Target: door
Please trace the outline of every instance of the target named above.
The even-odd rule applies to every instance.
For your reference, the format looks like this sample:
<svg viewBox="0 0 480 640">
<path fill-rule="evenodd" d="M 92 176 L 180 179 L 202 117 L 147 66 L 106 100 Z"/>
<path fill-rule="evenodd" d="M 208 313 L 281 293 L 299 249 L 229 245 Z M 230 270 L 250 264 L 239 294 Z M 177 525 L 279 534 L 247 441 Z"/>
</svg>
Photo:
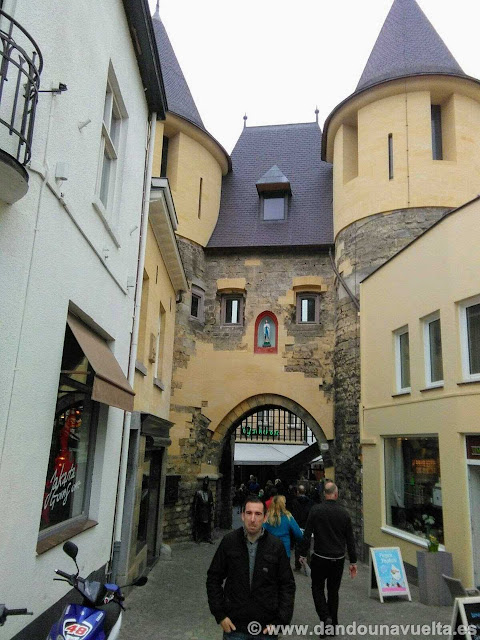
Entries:
<svg viewBox="0 0 480 640">
<path fill-rule="evenodd" d="M 470 505 L 473 555 L 474 581 L 475 586 L 480 585 L 480 466 L 474 465 L 469 465 L 469 483 Z"/>
</svg>

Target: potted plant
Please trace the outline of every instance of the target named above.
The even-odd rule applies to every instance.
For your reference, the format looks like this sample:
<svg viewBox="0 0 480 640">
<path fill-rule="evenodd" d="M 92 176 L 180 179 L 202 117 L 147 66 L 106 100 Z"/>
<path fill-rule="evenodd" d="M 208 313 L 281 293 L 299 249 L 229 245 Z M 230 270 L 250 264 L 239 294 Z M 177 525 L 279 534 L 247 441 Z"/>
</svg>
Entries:
<svg viewBox="0 0 480 640">
<path fill-rule="evenodd" d="M 432 605 L 443 605 L 447 606 L 451 605 L 451 596 L 447 587 L 442 577 L 442 574 L 453 575 L 453 565 L 452 554 L 446 551 L 439 551 L 439 541 L 437 537 L 431 533 L 431 527 L 435 522 L 434 517 L 423 514 L 428 543 L 426 551 L 417 551 L 417 564 L 419 595 L 420 600 L 423 604 Z"/>
</svg>

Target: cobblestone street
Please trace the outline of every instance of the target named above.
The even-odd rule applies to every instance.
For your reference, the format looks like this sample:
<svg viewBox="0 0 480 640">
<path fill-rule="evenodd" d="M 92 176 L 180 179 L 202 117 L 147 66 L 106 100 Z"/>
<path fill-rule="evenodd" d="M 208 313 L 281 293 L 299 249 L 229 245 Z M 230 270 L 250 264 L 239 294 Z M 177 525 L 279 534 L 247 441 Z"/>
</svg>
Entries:
<svg viewBox="0 0 480 640">
<path fill-rule="evenodd" d="M 222 640 L 221 630 L 209 612 L 205 584 L 207 570 L 220 538 L 227 532 L 218 532 L 215 545 L 188 543 L 172 545 L 172 560 L 159 562 L 149 575 L 149 583 L 144 587 L 135 589 L 127 599 L 121 636 L 121 640 Z M 416 585 L 410 585 L 412 601 L 408 602 L 405 598 L 392 598 L 381 604 L 377 596 L 368 597 L 369 566 L 359 564 L 359 576 L 352 581 L 345 571 L 340 593 L 340 624 L 345 626 L 356 623 L 357 635 L 336 636 L 340 638 L 359 638 L 390 637 L 375 632 L 374 628 L 367 634 L 361 625 L 415 625 L 411 632 L 405 633 L 392 631 L 391 636 L 410 639 L 427 636 L 436 640 L 448 638 L 437 625 L 436 633 L 420 633 L 417 625 L 450 624 L 452 607 L 433 607 L 420 604 Z M 295 633 L 284 638 L 313 637 L 313 627 L 319 622 L 314 609 L 310 586 L 310 579 L 298 572 L 294 572 L 297 588 L 292 625 L 310 625 L 306 636 Z"/>
</svg>

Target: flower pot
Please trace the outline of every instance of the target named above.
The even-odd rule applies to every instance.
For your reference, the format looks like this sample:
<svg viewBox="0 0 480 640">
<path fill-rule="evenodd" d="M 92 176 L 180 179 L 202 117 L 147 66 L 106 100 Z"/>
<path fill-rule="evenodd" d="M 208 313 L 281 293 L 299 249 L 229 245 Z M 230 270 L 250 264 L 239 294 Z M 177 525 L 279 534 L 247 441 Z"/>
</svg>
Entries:
<svg viewBox="0 0 480 640">
<path fill-rule="evenodd" d="M 449 606 L 453 603 L 450 593 L 446 584 L 442 577 L 442 573 L 453 577 L 453 565 L 452 554 L 448 552 L 442 551 L 437 552 L 417 551 L 417 563 L 419 596 L 420 602 L 427 605 L 438 605 Z"/>
</svg>

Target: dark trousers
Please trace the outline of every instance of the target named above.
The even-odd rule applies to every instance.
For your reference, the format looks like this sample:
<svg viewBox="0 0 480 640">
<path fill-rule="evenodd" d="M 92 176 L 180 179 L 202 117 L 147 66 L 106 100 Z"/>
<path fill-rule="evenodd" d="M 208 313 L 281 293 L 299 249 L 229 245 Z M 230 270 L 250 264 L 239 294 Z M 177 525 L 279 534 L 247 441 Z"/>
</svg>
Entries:
<svg viewBox="0 0 480 640">
<path fill-rule="evenodd" d="M 338 625 L 339 590 L 342 578 L 345 559 L 331 560 L 323 559 L 312 553 L 311 564 L 312 594 L 316 611 L 321 621 L 325 621 L 329 616 L 332 620 L 333 625 Z M 327 598 L 325 595 L 325 584 L 326 582 Z"/>
</svg>

